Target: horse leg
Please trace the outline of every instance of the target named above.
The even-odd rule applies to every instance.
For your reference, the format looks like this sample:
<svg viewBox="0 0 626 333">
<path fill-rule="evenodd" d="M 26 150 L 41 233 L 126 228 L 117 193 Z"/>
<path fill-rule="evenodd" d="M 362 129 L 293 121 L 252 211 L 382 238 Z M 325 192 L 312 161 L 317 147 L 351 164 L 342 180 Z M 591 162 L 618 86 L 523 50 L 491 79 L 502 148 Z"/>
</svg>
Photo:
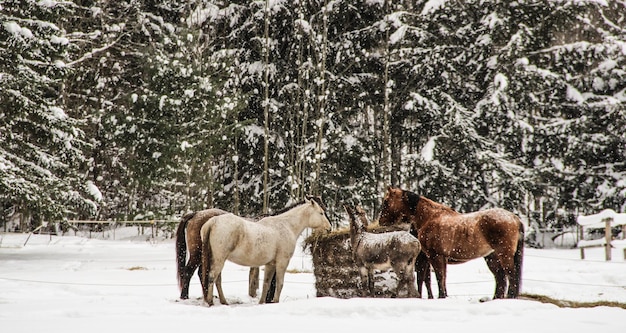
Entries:
<svg viewBox="0 0 626 333">
<path fill-rule="evenodd" d="M 431 285 L 430 266 L 427 256 L 421 251 L 416 260 L 415 265 L 415 269 L 417 277 L 417 285 L 419 297 L 420 299 L 422 294 L 423 296 L 422 289 L 422 283 L 424 284 L 427 290 L 429 300 L 434 298 L 432 291 Z"/>
<path fill-rule="evenodd" d="M 426 262 L 422 273 L 424 277 L 424 283 L 427 290 L 428 298 L 430 299 L 434 299 L 434 296 L 432 291 L 431 280 L 431 267 L 427 260 Z"/>
<path fill-rule="evenodd" d="M 228 305 L 229 305 L 225 298 L 222 288 L 221 282 L 222 280 L 221 272 L 217 277 L 215 284 L 218 292 L 218 296 L 221 304 Z"/>
<path fill-rule="evenodd" d="M 496 285 L 494 295 L 494 299 L 504 298 L 507 283 L 505 270 L 502 267 L 495 253 L 492 253 L 485 257 L 485 260 L 488 267 L 494 276 Z"/>
<path fill-rule="evenodd" d="M 274 265 L 267 264 L 266 266 L 265 264 L 264 275 L 263 286 L 259 304 L 263 304 L 266 303 L 266 300 L 271 280 L 273 276 L 276 271 L 276 266 Z"/>
<path fill-rule="evenodd" d="M 194 251 L 192 247 L 189 260 L 183 269 L 182 283 L 181 294 L 180 299 L 188 299 L 189 287 L 191 278 L 196 270 L 198 268 L 197 274 L 203 290 L 206 288 L 203 284 L 202 272 L 201 263 L 201 252 L 196 250 Z"/>
<path fill-rule="evenodd" d="M 259 267 L 251 267 L 249 271 L 249 289 L 248 293 L 250 297 L 255 297 L 257 296 L 257 292 L 259 285 L 259 271 L 260 271 Z"/>
<path fill-rule="evenodd" d="M 522 270 L 523 257 L 524 243 L 524 226 L 520 223 L 519 229 L 518 240 L 515 253 L 513 259 L 513 265 L 514 265 L 512 274 L 509 277 L 509 286 L 507 296 L 509 298 L 516 298 L 519 296 L 521 288 Z"/>
<path fill-rule="evenodd" d="M 276 289 L 276 273 L 274 273 L 273 277 L 270 284 L 266 298 L 266 303 L 271 303 L 273 300 L 275 295 Z"/>
<path fill-rule="evenodd" d="M 502 251 L 497 253 L 497 257 L 498 261 L 501 266 L 503 278 L 505 282 L 502 292 L 501 298 L 505 298 L 505 291 L 507 291 L 507 281 L 508 283 L 508 291 L 506 294 L 508 298 L 514 298 L 518 296 L 519 290 L 519 280 L 521 273 L 521 266 L 518 270 L 518 265 L 516 262 L 516 257 L 517 253 L 511 250 L 512 251 Z"/>
<path fill-rule="evenodd" d="M 190 281 L 196 268 L 191 266 L 189 262 L 187 265 L 186 265 L 182 268 L 181 285 L 181 290 L 180 299 L 184 300 L 188 298 Z M 201 271 L 198 271 L 198 274 L 201 282 L 202 282 Z"/>
<path fill-rule="evenodd" d="M 438 298 L 446 298 L 447 296 L 446 280 L 447 268 L 447 260 L 444 256 L 440 255 L 431 255 L 429 260 L 435 272 L 438 284 Z"/>
<path fill-rule="evenodd" d="M 206 275 L 206 281 L 204 281 L 204 287 L 206 291 L 204 295 L 205 302 L 210 306 L 214 305 L 213 298 L 213 289 L 217 279 L 220 279 L 220 283 L 221 281 L 221 272 L 223 268 L 225 262 L 221 260 L 219 261 L 213 261 Z M 221 289 L 221 282 L 219 287 L 218 292 L 219 294 L 219 289 Z"/>
<path fill-rule="evenodd" d="M 206 277 L 206 281 L 204 281 L 203 291 L 204 297 L 205 302 L 210 306 L 214 306 L 213 297 L 213 285 L 214 279 L 211 272 L 209 272 Z"/>
<path fill-rule="evenodd" d="M 275 276 L 275 290 L 274 294 L 273 303 L 278 303 L 279 301 L 283 286 L 284 286 L 284 278 L 286 271 L 288 263 L 288 260 L 286 263 L 282 264 L 278 264 L 276 268 L 275 273 L 270 278 L 270 282 Z M 271 288 L 271 283 L 270 286 Z"/>
</svg>

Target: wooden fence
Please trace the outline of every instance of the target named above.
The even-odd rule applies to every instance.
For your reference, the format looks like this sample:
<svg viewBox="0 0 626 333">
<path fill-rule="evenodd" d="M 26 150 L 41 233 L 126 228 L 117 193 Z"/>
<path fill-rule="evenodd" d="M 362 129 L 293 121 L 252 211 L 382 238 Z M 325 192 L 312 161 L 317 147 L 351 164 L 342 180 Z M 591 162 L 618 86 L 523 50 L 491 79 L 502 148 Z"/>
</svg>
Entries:
<svg viewBox="0 0 626 333">
<path fill-rule="evenodd" d="M 585 259 L 585 248 L 598 247 L 605 247 L 605 260 L 610 262 L 611 256 L 612 248 L 621 248 L 623 251 L 624 259 L 626 259 L 626 241 L 623 240 L 626 238 L 626 213 L 617 213 L 609 208 L 597 214 L 585 216 L 580 216 L 577 218 L 577 222 L 581 227 L 581 239 L 578 243 L 577 246 L 580 250 L 581 259 Z M 604 238 L 593 240 L 583 240 L 584 228 L 601 228 L 604 227 Z M 621 226 L 622 230 L 622 240 L 614 240 L 612 236 L 612 227 Z"/>
</svg>

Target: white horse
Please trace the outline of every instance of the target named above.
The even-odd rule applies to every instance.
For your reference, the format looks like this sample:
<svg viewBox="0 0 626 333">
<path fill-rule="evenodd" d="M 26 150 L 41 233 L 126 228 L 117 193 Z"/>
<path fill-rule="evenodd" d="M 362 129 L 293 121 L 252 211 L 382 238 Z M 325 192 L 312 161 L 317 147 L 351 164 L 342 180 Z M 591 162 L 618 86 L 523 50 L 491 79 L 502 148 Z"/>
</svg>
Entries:
<svg viewBox="0 0 626 333">
<path fill-rule="evenodd" d="M 374 269 L 385 270 L 392 268 L 399 280 L 397 288 L 398 291 L 405 286 L 408 290 L 408 297 L 421 297 L 416 289 L 415 282 L 414 268 L 416 260 L 421 250 L 421 246 L 417 238 L 405 231 L 400 231 L 377 233 L 366 232 L 367 220 L 365 212 L 357 205 L 354 211 L 350 206 L 343 205 L 349 216 L 350 222 L 350 234 L 353 257 L 359 269 L 361 279 L 359 286 L 361 296 L 373 296 L 374 289 L 373 273 Z"/>
<path fill-rule="evenodd" d="M 201 227 L 202 247 L 202 265 L 204 285 L 204 298 L 209 306 L 213 305 L 213 285 L 220 276 L 226 260 L 233 262 L 239 265 L 251 267 L 265 266 L 264 279 L 260 304 L 265 302 L 272 276 L 276 273 L 276 290 L 272 302 L 278 303 L 284 281 L 284 276 L 290 260 L 294 252 L 297 240 L 305 228 L 321 229 L 330 230 L 331 226 L 320 198 L 307 197 L 304 202 L 289 208 L 283 213 L 263 218 L 255 223 L 230 213 L 213 217 Z"/>
</svg>

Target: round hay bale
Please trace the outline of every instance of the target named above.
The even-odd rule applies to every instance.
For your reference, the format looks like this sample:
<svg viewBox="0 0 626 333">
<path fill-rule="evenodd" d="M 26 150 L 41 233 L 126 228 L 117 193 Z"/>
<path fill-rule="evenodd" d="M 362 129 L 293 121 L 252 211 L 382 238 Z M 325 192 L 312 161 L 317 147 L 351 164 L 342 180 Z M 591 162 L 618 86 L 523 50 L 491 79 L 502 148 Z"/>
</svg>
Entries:
<svg viewBox="0 0 626 333">
<path fill-rule="evenodd" d="M 343 228 L 329 233 L 314 233 L 305 240 L 304 245 L 311 252 L 313 259 L 313 270 L 316 280 L 315 285 L 318 297 L 326 297 L 347 298 L 358 297 L 360 293 L 358 286 L 360 279 L 358 268 L 353 260 L 349 229 Z M 407 294 L 406 290 L 396 291 L 397 279 L 392 271 L 374 273 L 374 282 L 375 297 L 386 298 Z M 368 231 L 376 233 L 404 230 L 408 232 L 408 225 L 380 226 L 373 224 L 368 227 Z"/>
</svg>

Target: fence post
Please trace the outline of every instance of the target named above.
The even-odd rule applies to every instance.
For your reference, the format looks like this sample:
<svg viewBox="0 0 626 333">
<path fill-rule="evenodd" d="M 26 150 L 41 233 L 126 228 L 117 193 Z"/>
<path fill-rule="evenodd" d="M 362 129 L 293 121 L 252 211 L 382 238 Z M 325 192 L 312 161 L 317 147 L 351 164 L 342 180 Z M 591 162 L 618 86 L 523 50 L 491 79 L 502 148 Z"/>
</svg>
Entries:
<svg viewBox="0 0 626 333">
<path fill-rule="evenodd" d="M 610 262 L 611 258 L 611 239 L 612 241 L 611 224 L 613 218 L 606 218 L 605 220 L 604 218 L 605 226 L 605 238 L 606 242 L 605 247 L 605 260 Z"/>
<path fill-rule="evenodd" d="M 580 255 L 582 260 L 586 259 L 585 258 L 584 247 L 580 247 Z"/>
<path fill-rule="evenodd" d="M 584 228 L 579 224 L 577 224 L 578 233 L 579 235 L 579 239 L 584 239 Z M 580 253 L 581 259 L 585 259 L 584 247 L 580 247 Z"/>
</svg>

